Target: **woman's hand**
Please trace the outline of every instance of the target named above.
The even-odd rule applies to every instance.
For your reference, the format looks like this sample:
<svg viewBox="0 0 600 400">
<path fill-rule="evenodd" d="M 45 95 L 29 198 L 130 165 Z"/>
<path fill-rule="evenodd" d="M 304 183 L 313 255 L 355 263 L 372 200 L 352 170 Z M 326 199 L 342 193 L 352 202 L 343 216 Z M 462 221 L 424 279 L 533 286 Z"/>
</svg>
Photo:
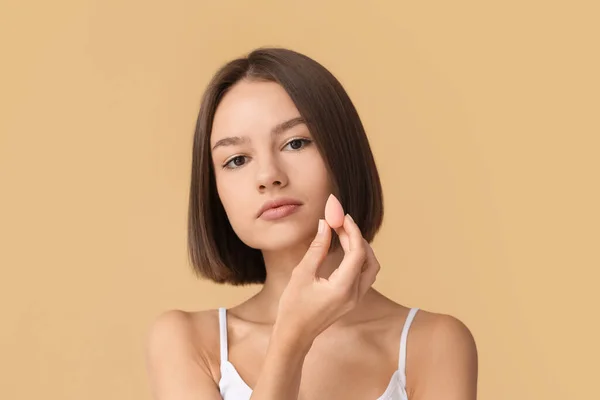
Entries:
<svg viewBox="0 0 600 400">
<path fill-rule="evenodd" d="M 359 228 L 349 215 L 343 215 L 343 210 L 333 195 L 329 198 L 325 216 L 333 224 L 345 254 L 338 268 L 326 279 L 317 276 L 318 268 L 328 254 L 331 241 L 331 225 L 325 220 L 319 220 L 318 232 L 310 247 L 300 263 L 294 270 L 291 278 L 281 297 L 275 330 L 283 331 L 299 340 L 307 340 L 309 345 L 322 332 L 347 312 L 354 308 L 374 282 L 380 267 L 370 245 L 363 237 Z M 335 202 L 332 207 L 331 202 Z"/>
</svg>

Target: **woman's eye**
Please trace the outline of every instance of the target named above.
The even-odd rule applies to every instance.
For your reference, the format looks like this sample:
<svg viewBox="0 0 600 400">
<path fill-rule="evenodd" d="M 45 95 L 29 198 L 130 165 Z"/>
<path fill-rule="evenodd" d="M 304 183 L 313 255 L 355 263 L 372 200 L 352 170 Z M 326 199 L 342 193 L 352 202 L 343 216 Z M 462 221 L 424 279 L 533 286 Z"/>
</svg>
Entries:
<svg viewBox="0 0 600 400">
<path fill-rule="evenodd" d="M 288 148 L 295 151 L 301 150 L 312 143 L 312 140 L 304 138 L 294 139 L 289 141 L 283 148 Z M 238 155 L 240 156 L 235 156 L 229 159 L 222 167 L 224 169 L 236 169 L 246 164 L 247 160 L 247 156 Z"/>
<path fill-rule="evenodd" d="M 312 142 L 308 139 L 294 139 L 287 143 L 285 147 L 291 147 L 292 150 L 299 150 Z"/>
<path fill-rule="evenodd" d="M 245 156 L 235 156 L 226 163 L 223 167 L 224 168 L 230 169 L 234 169 L 244 165 L 245 161 Z"/>
</svg>

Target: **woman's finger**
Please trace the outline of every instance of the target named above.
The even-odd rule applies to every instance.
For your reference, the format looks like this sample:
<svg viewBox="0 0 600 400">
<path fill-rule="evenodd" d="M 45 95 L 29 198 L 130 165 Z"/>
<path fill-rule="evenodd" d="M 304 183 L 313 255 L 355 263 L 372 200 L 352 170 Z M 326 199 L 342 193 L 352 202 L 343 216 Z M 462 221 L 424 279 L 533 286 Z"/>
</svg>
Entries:
<svg viewBox="0 0 600 400">
<path fill-rule="evenodd" d="M 336 228 L 334 230 L 338 236 L 341 245 L 345 253 L 349 251 L 349 237 L 347 233 L 344 229 L 343 226 L 342 227 Z"/>
<path fill-rule="evenodd" d="M 373 284 L 375 281 L 378 273 L 380 269 L 380 265 L 370 244 L 364 239 L 363 239 L 366 252 L 366 256 L 365 267 L 360 276 L 359 281 L 359 287 L 358 289 L 359 297 L 362 297 Z"/>
<path fill-rule="evenodd" d="M 296 267 L 311 274 L 316 276 L 317 271 L 319 267 L 328 253 L 331 241 L 331 229 L 327 222 L 323 219 L 320 218 L 317 233 L 308 250 L 305 254 L 300 264 Z"/>
<path fill-rule="evenodd" d="M 337 270 L 332 274 L 330 278 L 336 281 L 341 285 L 347 288 L 351 287 L 356 284 L 357 278 L 361 273 L 363 265 L 366 260 L 366 251 L 361 231 L 349 215 L 346 215 L 343 226 L 344 232 L 347 236 L 348 241 L 347 246 L 347 251 L 345 248 L 345 255 Z"/>
</svg>

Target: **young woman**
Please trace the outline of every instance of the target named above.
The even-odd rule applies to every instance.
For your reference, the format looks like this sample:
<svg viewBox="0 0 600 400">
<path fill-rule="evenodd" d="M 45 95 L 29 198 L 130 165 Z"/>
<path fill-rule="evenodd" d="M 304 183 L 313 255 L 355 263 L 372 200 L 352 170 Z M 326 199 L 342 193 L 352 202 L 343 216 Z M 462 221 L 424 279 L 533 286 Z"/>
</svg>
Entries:
<svg viewBox="0 0 600 400">
<path fill-rule="evenodd" d="M 286 400 L 291 399 L 430 400 L 470 400 L 476 398 L 477 375 L 477 353 L 473 337 L 465 325 L 452 316 L 427 312 L 398 304 L 371 288 L 380 267 L 370 245 L 383 220 L 382 190 L 374 159 L 359 116 L 343 87 L 330 72 L 309 57 L 287 49 L 261 47 L 243 58 L 229 62 L 215 74 L 202 100 L 194 139 L 189 214 L 189 249 L 191 262 L 198 274 L 215 282 L 235 285 L 262 284 L 259 293 L 233 308 L 192 312 L 174 310 L 163 313 L 154 321 L 147 339 L 147 365 L 153 393 L 157 400 Z"/>
</svg>

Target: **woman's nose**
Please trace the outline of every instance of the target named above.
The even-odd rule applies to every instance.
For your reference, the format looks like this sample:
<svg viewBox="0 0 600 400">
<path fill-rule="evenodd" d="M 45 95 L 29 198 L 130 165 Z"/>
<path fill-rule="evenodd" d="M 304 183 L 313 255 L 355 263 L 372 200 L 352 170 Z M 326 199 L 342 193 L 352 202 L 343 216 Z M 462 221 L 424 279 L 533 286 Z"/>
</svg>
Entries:
<svg viewBox="0 0 600 400">
<path fill-rule="evenodd" d="M 279 164 L 274 160 L 270 160 L 261 164 L 257 173 L 257 184 L 258 188 L 262 191 L 274 188 L 275 187 L 283 187 L 287 185 L 287 177 L 285 173 Z"/>
</svg>

